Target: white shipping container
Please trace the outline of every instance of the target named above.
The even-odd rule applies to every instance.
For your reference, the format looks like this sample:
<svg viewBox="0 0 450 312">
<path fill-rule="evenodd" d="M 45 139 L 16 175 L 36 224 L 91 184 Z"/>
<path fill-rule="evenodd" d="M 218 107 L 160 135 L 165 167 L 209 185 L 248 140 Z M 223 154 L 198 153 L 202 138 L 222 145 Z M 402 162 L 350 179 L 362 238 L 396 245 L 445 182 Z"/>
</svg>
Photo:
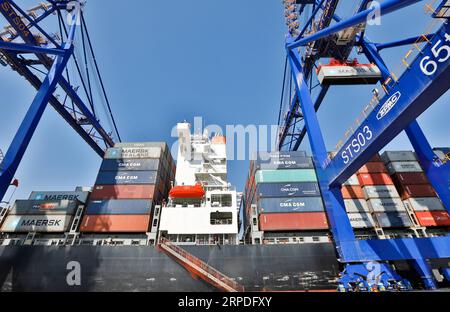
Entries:
<svg viewBox="0 0 450 312">
<path fill-rule="evenodd" d="M 354 175 L 353 175 L 343 184 L 346 185 L 351 185 L 355 186 L 360 185 L 359 181 L 356 174 Z"/>
<path fill-rule="evenodd" d="M 442 160 L 443 160 L 447 159 L 446 155 L 443 151 L 439 150 L 434 150 L 434 153 Z"/>
<path fill-rule="evenodd" d="M 348 216 L 351 224 L 353 228 L 358 229 L 369 228 L 373 228 L 375 227 L 375 223 L 373 218 L 370 214 L 366 213 L 349 213 Z"/>
<path fill-rule="evenodd" d="M 379 185 L 375 186 L 364 186 L 363 188 L 363 192 L 367 200 L 375 198 L 400 198 L 399 194 L 395 186 L 393 185 Z"/>
<path fill-rule="evenodd" d="M 425 197 L 423 198 L 411 198 L 407 200 L 404 201 L 404 205 L 409 208 L 415 211 L 445 211 L 445 208 L 439 198 L 435 197 Z"/>
<path fill-rule="evenodd" d="M 411 151 L 385 151 L 381 156 L 381 157 L 385 163 L 395 162 L 400 161 L 417 161 L 417 159 L 415 153 Z"/>
<path fill-rule="evenodd" d="M 368 212 L 370 211 L 366 200 L 362 199 L 347 199 L 345 200 L 344 200 L 346 211 L 349 213 L 353 213 Z"/>
<path fill-rule="evenodd" d="M 6 233 L 11 232 L 17 232 L 21 233 L 34 232 L 52 233 L 59 232 L 66 232 L 71 224 L 72 216 L 48 215 L 38 215 L 34 216 L 30 215 L 23 216 L 17 215 L 9 215 L 6 219 L 2 226 L 1 231 Z"/>
<path fill-rule="evenodd" d="M 423 170 L 418 161 L 409 161 L 407 162 L 392 162 L 387 165 L 387 169 L 388 171 L 391 175 L 397 173 L 419 172 L 423 172 Z"/>
<path fill-rule="evenodd" d="M 406 211 L 406 209 L 403 203 L 400 198 L 376 198 L 368 200 L 368 205 L 370 209 L 374 212 L 402 212 Z"/>
</svg>

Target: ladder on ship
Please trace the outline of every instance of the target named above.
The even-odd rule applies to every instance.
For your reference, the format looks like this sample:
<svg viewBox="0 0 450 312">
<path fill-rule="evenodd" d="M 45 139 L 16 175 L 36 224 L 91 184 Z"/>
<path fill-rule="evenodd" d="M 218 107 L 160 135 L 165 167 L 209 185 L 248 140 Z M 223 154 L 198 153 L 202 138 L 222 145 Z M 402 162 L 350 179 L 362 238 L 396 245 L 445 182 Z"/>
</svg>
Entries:
<svg viewBox="0 0 450 312">
<path fill-rule="evenodd" d="M 4 158 L 4 155 L 2 150 L 0 148 L 0 164 L 1 164 Z"/>
<path fill-rule="evenodd" d="M 200 278 L 209 284 L 223 291 L 230 292 L 244 292 L 244 287 L 240 285 L 229 277 L 215 269 L 200 259 L 189 253 L 185 250 L 169 241 L 168 239 L 160 237 L 158 247 L 168 255 L 180 264 L 191 273 Z"/>
</svg>

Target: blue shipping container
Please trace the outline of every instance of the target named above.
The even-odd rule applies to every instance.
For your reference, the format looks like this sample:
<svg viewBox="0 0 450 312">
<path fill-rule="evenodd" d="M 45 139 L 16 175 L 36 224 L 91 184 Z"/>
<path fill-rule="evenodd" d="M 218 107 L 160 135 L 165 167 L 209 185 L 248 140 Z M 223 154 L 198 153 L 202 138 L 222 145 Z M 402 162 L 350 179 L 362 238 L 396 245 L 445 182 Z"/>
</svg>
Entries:
<svg viewBox="0 0 450 312">
<path fill-rule="evenodd" d="M 378 222 L 381 227 L 390 228 L 408 227 L 412 226 L 412 222 L 410 218 L 407 213 L 399 212 L 401 213 L 395 212 L 389 212 L 385 213 L 375 213 L 376 218 Z"/>
<path fill-rule="evenodd" d="M 146 215 L 150 214 L 152 205 L 152 200 L 99 200 L 89 202 L 87 209 L 87 215 Z"/>
<path fill-rule="evenodd" d="M 156 171 L 159 169 L 160 159 L 104 159 L 101 166 L 100 171 Z"/>
<path fill-rule="evenodd" d="M 259 183 L 257 186 L 257 191 L 258 195 L 262 198 L 279 197 L 321 197 L 320 189 L 318 183 L 312 182 L 306 182 L 304 183 Z"/>
<path fill-rule="evenodd" d="M 97 185 L 105 185 L 128 184 L 155 184 L 158 176 L 157 171 L 122 171 L 118 172 L 110 171 L 105 171 L 103 172 L 99 172 L 96 182 Z"/>
<path fill-rule="evenodd" d="M 306 212 L 321 212 L 325 211 L 324 205 L 321 197 L 307 197 L 303 198 L 261 198 L 258 205 L 260 213 L 283 213 Z"/>
</svg>

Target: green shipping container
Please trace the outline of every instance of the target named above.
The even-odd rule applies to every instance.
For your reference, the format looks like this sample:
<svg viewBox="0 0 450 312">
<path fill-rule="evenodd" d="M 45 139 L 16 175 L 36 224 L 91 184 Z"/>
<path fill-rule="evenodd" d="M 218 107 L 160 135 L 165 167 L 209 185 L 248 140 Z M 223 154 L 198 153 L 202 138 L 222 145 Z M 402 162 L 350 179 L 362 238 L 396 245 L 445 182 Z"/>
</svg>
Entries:
<svg viewBox="0 0 450 312">
<path fill-rule="evenodd" d="M 317 177 L 314 169 L 300 169 L 294 170 L 258 170 L 255 175 L 256 183 L 269 183 L 298 182 L 317 182 Z"/>
</svg>

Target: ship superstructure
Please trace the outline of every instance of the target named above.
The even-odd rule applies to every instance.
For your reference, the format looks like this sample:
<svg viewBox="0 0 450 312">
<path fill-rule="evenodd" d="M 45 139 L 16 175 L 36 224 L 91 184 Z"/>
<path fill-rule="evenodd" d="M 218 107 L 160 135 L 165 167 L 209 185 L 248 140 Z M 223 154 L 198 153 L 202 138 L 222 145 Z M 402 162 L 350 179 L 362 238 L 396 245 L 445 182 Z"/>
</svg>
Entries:
<svg viewBox="0 0 450 312">
<path fill-rule="evenodd" d="M 237 240 L 238 226 L 237 191 L 227 182 L 227 167 L 226 140 L 224 136 L 216 135 L 210 138 L 208 131 L 191 134 L 191 127 L 189 123 L 180 123 L 177 125 L 178 141 L 179 145 L 178 150 L 175 184 L 170 193 L 168 206 L 162 208 L 159 231 L 173 242 L 181 244 L 209 245 L 224 244 L 236 244 Z"/>
</svg>

